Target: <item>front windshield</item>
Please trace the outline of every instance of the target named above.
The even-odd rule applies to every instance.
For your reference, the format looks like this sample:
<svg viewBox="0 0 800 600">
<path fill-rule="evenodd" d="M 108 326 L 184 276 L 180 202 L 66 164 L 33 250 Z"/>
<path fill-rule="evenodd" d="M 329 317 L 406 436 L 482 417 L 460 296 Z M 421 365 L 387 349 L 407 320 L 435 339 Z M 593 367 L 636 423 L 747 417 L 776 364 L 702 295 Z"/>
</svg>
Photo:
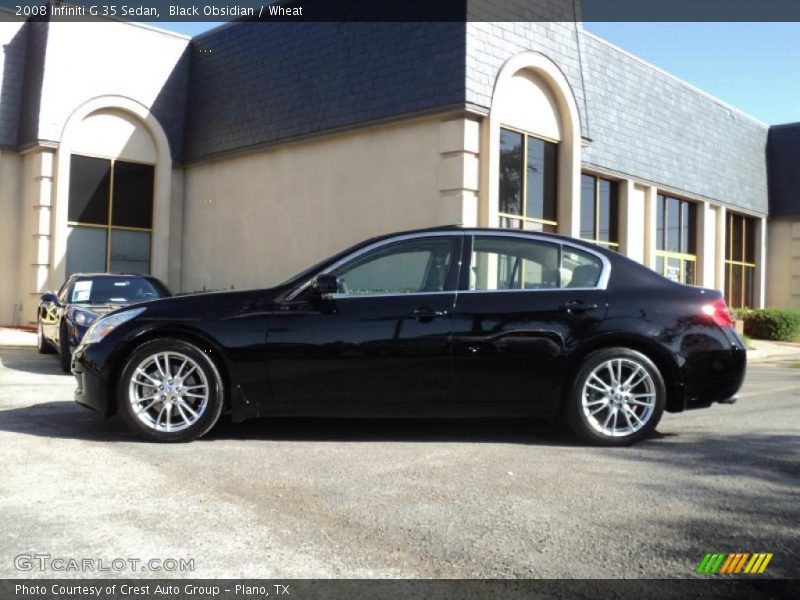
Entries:
<svg viewBox="0 0 800 600">
<path fill-rule="evenodd" d="M 104 276 L 95 278 L 83 278 L 75 280 L 70 294 L 69 303 L 94 305 L 109 304 L 128 304 L 170 296 L 167 290 L 156 282 L 142 277 L 124 277 Z"/>
</svg>

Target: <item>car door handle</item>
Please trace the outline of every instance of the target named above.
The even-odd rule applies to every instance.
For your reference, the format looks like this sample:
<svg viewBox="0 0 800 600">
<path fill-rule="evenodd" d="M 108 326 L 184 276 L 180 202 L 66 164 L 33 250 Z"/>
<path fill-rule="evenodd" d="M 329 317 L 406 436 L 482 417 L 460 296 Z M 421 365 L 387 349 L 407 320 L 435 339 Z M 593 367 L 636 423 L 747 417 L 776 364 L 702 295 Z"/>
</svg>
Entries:
<svg viewBox="0 0 800 600">
<path fill-rule="evenodd" d="M 413 315 L 418 318 L 425 319 L 430 319 L 436 317 L 443 317 L 449 314 L 447 310 L 435 310 L 431 307 L 427 306 L 421 306 L 413 311 Z"/>
<path fill-rule="evenodd" d="M 599 305 L 592 303 L 588 303 L 578 300 L 574 300 L 563 304 L 559 308 L 560 311 L 571 313 L 577 313 L 584 312 L 597 309 Z"/>
</svg>

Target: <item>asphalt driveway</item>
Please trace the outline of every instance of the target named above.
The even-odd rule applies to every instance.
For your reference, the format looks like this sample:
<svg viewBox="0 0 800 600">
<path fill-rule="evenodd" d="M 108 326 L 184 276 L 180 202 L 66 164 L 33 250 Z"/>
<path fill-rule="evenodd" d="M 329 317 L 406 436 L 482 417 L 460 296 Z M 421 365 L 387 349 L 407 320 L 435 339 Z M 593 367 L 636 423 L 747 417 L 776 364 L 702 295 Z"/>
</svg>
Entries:
<svg viewBox="0 0 800 600">
<path fill-rule="evenodd" d="M 800 368 L 786 363 L 752 365 L 739 404 L 665 417 L 655 437 L 633 448 L 601 449 L 581 445 L 557 426 L 530 421 L 257 421 L 237 425 L 223 423 L 205 439 L 190 444 L 162 445 L 140 442 L 116 419 L 106 420 L 72 403 L 73 380 L 60 372 L 55 357 L 37 355 L 32 348 L 0 347 L 0 577 L 91 576 L 50 570 L 19 572 L 14 557 L 35 553 L 66 558 L 194 559 L 194 571 L 183 573 L 120 571 L 120 576 L 265 577 L 465 577 L 690 577 L 706 552 L 773 552 L 767 576 L 797 576 L 800 553 Z"/>
</svg>

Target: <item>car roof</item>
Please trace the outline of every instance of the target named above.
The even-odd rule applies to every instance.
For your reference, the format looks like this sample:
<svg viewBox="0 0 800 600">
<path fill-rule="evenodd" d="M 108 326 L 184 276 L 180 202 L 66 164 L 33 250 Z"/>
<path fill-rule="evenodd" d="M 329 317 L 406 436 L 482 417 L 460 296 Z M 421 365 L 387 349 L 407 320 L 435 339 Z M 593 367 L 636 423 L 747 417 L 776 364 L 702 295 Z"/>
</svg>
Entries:
<svg viewBox="0 0 800 600">
<path fill-rule="evenodd" d="M 498 233 L 507 234 L 512 233 L 539 237 L 550 238 L 554 241 L 564 241 L 572 244 L 576 243 L 594 247 L 590 242 L 577 238 L 562 234 L 507 228 L 469 227 L 453 224 L 419 229 L 400 231 L 377 236 L 368 241 L 375 241 L 398 236 L 430 233 L 447 232 L 470 234 L 478 234 L 482 233 L 487 234 Z M 599 251 L 604 248 L 598 247 Z"/>
</svg>

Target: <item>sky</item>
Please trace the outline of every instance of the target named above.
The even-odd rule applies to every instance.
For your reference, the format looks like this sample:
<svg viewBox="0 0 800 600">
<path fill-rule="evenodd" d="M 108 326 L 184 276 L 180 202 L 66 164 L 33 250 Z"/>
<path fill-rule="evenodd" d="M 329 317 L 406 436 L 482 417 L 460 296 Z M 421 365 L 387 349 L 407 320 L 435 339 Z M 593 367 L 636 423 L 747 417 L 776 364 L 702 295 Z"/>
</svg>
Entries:
<svg viewBox="0 0 800 600">
<path fill-rule="evenodd" d="M 800 121 L 800 23 L 598 23 L 584 23 L 584 28 L 756 118 L 770 125 Z M 220 24 L 202 22 L 182 23 L 164 22 L 153 25 L 190 35 L 194 35 Z"/>
</svg>

